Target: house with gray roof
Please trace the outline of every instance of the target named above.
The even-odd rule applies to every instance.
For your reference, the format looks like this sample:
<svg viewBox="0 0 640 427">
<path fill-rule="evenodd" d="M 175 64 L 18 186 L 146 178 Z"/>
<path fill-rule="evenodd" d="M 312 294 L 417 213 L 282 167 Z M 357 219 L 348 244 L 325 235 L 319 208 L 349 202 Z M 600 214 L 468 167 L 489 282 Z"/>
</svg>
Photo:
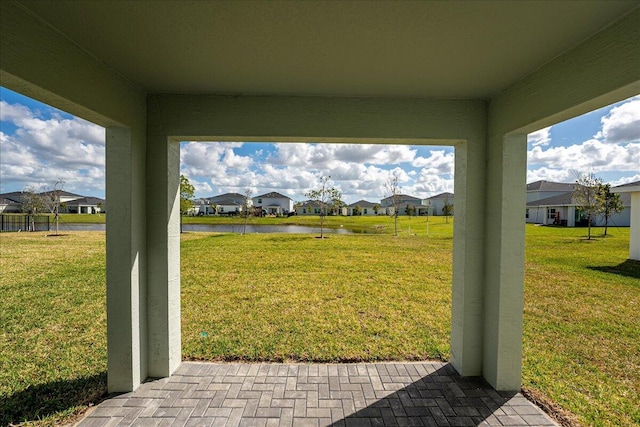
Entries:
<svg viewBox="0 0 640 427">
<path fill-rule="evenodd" d="M 539 181 L 527 185 L 527 198 L 525 218 L 527 223 L 547 225 L 561 225 L 570 227 L 587 225 L 586 214 L 578 208 L 578 204 L 573 196 L 574 189 L 576 184 L 558 183 L 543 181 Z M 631 199 L 630 194 L 620 194 L 624 208 L 622 212 L 612 215 L 608 222 L 609 226 L 630 226 L 630 211 Z M 604 226 L 604 218 L 600 215 L 591 221 L 594 226 Z"/>
<path fill-rule="evenodd" d="M 282 215 L 286 215 L 294 211 L 294 203 L 292 199 L 277 192 L 270 192 L 254 197 L 253 200 L 253 206 L 257 208 L 261 208 L 266 214 L 279 216 Z"/>
<path fill-rule="evenodd" d="M 12 192 L 0 194 L 0 213 L 17 213 L 21 212 L 22 202 L 22 192 Z"/>
<path fill-rule="evenodd" d="M 106 205 L 105 200 L 100 198 L 88 196 L 89 197 L 81 197 L 71 200 L 67 201 L 62 204 L 63 209 L 61 209 L 61 212 L 69 213 L 84 214 L 95 214 L 102 213 L 106 212 Z"/>
<path fill-rule="evenodd" d="M 454 202 L 454 194 L 449 192 L 444 192 L 428 198 L 423 200 L 423 205 L 430 207 L 428 215 L 439 216 L 445 215 L 444 208 L 445 204 L 453 206 Z"/>
<path fill-rule="evenodd" d="M 373 216 L 378 214 L 383 211 L 379 204 L 374 203 L 364 200 L 360 200 L 351 204 L 346 207 L 346 214 L 350 216 L 355 215 L 359 208 L 359 215 L 366 216 Z M 375 209 L 377 205 L 378 209 Z"/>
<path fill-rule="evenodd" d="M 320 203 L 312 200 L 308 200 L 295 206 L 295 213 L 302 216 L 317 215 L 321 215 L 321 207 Z"/>
</svg>

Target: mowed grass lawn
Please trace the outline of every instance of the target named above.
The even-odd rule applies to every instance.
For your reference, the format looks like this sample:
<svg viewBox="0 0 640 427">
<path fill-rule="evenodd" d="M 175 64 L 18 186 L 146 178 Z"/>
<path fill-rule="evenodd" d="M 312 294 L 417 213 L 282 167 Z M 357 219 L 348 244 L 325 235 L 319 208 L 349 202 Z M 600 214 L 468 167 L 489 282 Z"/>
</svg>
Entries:
<svg viewBox="0 0 640 427">
<path fill-rule="evenodd" d="M 310 235 L 247 235 L 188 233 L 182 235 L 182 304 L 183 356 L 189 359 L 224 360 L 342 361 L 449 358 L 451 288 L 452 226 L 432 218 L 427 238 L 425 219 L 401 220 L 401 237 L 388 234 L 332 236 L 322 240 Z M 581 425 L 628 426 L 640 424 L 640 265 L 627 262 L 629 229 L 610 229 L 611 237 L 601 239 L 602 229 L 595 229 L 596 241 L 584 241 L 585 230 L 528 226 L 525 295 L 524 361 L 523 383 L 525 391 Z M 70 422 L 90 404 L 99 400 L 106 390 L 106 342 L 104 232 L 75 232 L 59 237 L 46 237 L 41 233 L 0 233 L 0 425 L 24 422 L 43 425 Z M 379 219 L 362 218 L 362 228 L 375 227 Z M 387 221 L 377 231 L 393 232 Z"/>
</svg>

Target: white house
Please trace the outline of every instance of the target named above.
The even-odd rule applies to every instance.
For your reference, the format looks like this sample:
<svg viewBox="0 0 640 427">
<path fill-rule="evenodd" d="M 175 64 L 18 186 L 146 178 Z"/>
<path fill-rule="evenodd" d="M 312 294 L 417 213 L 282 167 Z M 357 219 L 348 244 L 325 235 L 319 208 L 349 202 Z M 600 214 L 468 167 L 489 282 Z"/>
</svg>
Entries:
<svg viewBox="0 0 640 427">
<path fill-rule="evenodd" d="M 628 195 L 630 199 L 630 250 L 629 259 L 640 261 L 640 181 L 636 181 L 612 188 L 612 192 L 619 193 L 623 196 Z"/>
<path fill-rule="evenodd" d="M 103 213 L 106 211 L 105 200 L 100 198 L 92 197 L 81 197 L 65 202 L 64 203 L 64 212 L 70 213 L 85 214 L 94 214 Z"/>
<path fill-rule="evenodd" d="M 347 206 L 347 212 L 346 214 L 350 216 L 353 215 L 357 207 L 359 207 L 360 211 L 359 215 L 366 216 L 373 216 L 378 214 L 381 212 L 380 205 L 375 203 L 369 202 L 365 200 L 361 200 Z M 377 205 L 378 209 L 375 209 Z"/>
<path fill-rule="evenodd" d="M 107 211 L 106 210 L 105 200 L 100 198 L 88 196 L 84 196 L 64 191 L 60 191 L 60 204 L 59 213 L 93 214 Z M 22 200 L 23 192 L 12 192 L 8 193 L 0 194 L 0 213 L 17 213 L 22 212 Z M 43 192 L 38 195 L 47 196 L 51 192 Z"/>
<path fill-rule="evenodd" d="M 579 209 L 573 195 L 575 184 L 549 182 L 545 181 L 538 181 L 527 185 L 527 199 L 525 215 L 526 222 L 545 225 L 560 225 L 572 227 L 577 226 L 586 226 L 586 214 Z M 631 199 L 630 194 L 620 194 L 624 208 L 622 212 L 612 215 L 608 221 L 608 226 L 630 226 L 630 211 Z M 603 226 L 605 221 L 601 214 L 592 220 L 592 225 Z"/>
<path fill-rule="evenodd" d="M 550 197 L 573 192 L 575 184 L 573 183 L 562 183 L 540 180 L 527 184 L 526 193 L 526 199 L 527 203 L 548 198 Z"/>
<path fill-rule="evenodd" d="M 437 195 L 428 198 L 423 200 L 421 204 L 430 206 L 429 215 L 437 216 L 444 215 L 444 207 L 446 203 L 453 206 L 454 202 L 454 194 L 449 192 L 444 192 Z"/>
<path fill-rule="evenodd" d="M 259 207 L 269 215 L 286 215 L 289 213 L 294 211 L 294 203 L 292 199 L 277 192 L 269 192 L 271 193 L 266 193 L 253 198 L 253 205 L 257 208 Z"/>
</svg>

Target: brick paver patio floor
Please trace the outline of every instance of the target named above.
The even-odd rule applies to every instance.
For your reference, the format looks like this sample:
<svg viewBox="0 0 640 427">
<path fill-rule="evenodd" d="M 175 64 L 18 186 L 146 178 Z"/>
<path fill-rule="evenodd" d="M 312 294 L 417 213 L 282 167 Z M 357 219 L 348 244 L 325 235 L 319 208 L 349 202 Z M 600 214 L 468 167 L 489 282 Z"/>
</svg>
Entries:
<svg viewBox="0 0 640 427">
<path fill-rule="evenodd" d="M 425 362 L 413 363 L 300 364 L 231 364 L 184 362 L 172 377 L 147 382 L 134 392 L 119 395 L 101 403 L 79 423 L 80 427 L 103 426 L 360 426 L 556 426 L 550 418 L 520 394 L 496 392 L 481 378 L 461 378 L 449 364 Z"/>
</svg>

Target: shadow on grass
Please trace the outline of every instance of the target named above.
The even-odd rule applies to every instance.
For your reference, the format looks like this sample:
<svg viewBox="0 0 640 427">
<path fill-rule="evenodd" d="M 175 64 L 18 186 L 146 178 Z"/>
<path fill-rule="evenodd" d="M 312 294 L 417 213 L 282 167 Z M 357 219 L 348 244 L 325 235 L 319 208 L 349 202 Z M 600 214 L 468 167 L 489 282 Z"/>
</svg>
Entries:
<svg viewBox="0 0 640 427">
<path fill-rule="evenodd" d="M 607 273 L 616 274 L 628 277 L 640 279 L 640 261 L 630 260 L 632 259 L 628 259 L 622 263 L 615 266 L 594 266 L 586 267 L 590 269 Z"/>
<path fill-rule="evenodd" d="M 67 412 L 72 415 L 69 411 L 76 407 L 96 405 L 107 397 L 107 371 L 91 376 L 78 378 L 71 380 L 62 380 L 30 386 L 24 390 L 0 399 L 0 426 L 14 425 L 30 421 L 35 421 L 58 413 Z"/>
</svg>

